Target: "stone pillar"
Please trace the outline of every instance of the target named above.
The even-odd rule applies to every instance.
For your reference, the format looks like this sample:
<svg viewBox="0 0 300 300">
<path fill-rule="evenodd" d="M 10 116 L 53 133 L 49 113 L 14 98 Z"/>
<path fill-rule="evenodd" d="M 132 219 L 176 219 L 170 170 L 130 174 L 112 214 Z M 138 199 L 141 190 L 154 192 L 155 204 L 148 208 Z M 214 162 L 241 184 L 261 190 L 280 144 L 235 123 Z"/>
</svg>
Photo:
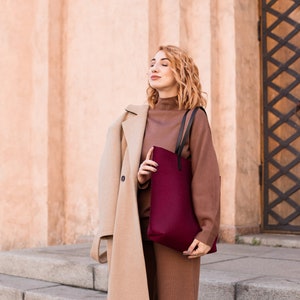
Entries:
<svg viewBox="0 0 300 300">
<path fill-rule="evenodd" d="M 65 76 L 64 95 L 65 126 L 64 130 L 65 144 L 64 155 L 65 211 L 66 223 L 65 239 L 66 243 L 72 243 L 83 235 L 91 235 L 97 226 L 98 216 L 98 171 L 100 159 L 108 127 L 124 110 L 129 103 L 143 104 L 146 100 L 148 57 L 148 1 L 129 0 L 119 1 L 89 1 L 88 6 L 86 1 L 73 0 L 67 1 L 64 45 L 64 72 Z"/>
<path fill-rule="evenodd" d="M 251 233 L 259 231 L 260 217 L 260 195 L 258 177 L 258 168 L 260 160 L 260 136 L 259 57 L 259 46 L 257 38 L 257 29 L 256 25 L 258 18 L 257 5 L 254 1 L 230 0 L 221 1 L 211 0 L 212 23 L 212 96 L 214 103 L 212 110 L 212 125 L 216 147 L 220 163 L 222 179 L 221 239 L 233 243 L 239 234 Z"/>
<path fill-rule="evenodd" d="M 47 116 L 48 120 L 48 162 L 47 166 L 48 178 L 47 194 L 48 200 L 48 245 L 59 244 L 64 243 L 65 229 L 65 206 L 64 158 L 64 149 L 65 145 L 64 140 L 64 78 L 64 49 L 65 45 L 63 37 L 64 33 L 65 8 L 62 1 L 58 0 L 50 0 L 48 8 L 49 9 L 47 22 L 49 27 L 48 32 L 49 39 L 48 48 L 48 112 Z"/>
<path fill-rule="evenodd" d="M 3 41 L 1 49 L 1 66 L 3 87 L 0 92 L 1 109 L 0 114 L 1 149 L 0 155 L 1 173 L 0 232 L 0 244 L 2 249 L 42 246 L 50 244 L 61 244 L 64 240 L 64 230 L 65 226 L 64 205 L 63 153 L 64 145 L 62 128 L 64 115 L 63 108 L 63 80 L 62 76 L 63 64 L 62 48 L 63 8 L 60 1 L 54 0 L 49 2 L 36 0 L 30 2 L 16 1 L 3 4 L 0 12 L 1 24 L 0 30 Z"/>
<path fill-rule="evenodd" d="M 180 41 L 180 24 L 181 26 L 180 17 L 180 0 L 149 0 L 149 39 L 148 43 L 149 51 L 149 62 L 157 50 L 158 46 L 163 45 L 171 44 L 175 45 L 179 45 Z"/>
<path fill-rule="evenodd" d="M 211 117 L 211 110 L 214 103 L 214 99 L 212 99 L 211 85 L 212 77 L 211 67 L 212 59 L 212 49 L 211 18 L 211 0 L 181 0 L 180 11 L 180 45 L 185 48 L 194 60 L 199 69 L 201 85 L 203 90 L 206 94 L 207 100 L 207 105 L 206 110 L 210 120 Z"/>
<path fill-rule="evenodd" d="M 237 82 L 236 87 L 237 97 L 236 101 L 237 117 L 236 121 L 237 125 L 237 169 L 236 192 L 236 216 L 235 220 L 236 232 L 237 237 L 242 234 L 256 233 L 260 231 L 261 218 L 261 198 L 259 182 L 259 167 L 261 160 L 260 154 L 261 150 L 261 110 L 260 87 L 260 58 L 257 28 L 258 14 L 258 4 L 250 0 L 245 1 L 241 0 L 235 0 L 235 20 L 236 42 L 236 74 Z"/>
<path fill-rule="evenodd" d="M 1 38 L 0 57 L 1 82 L 0 97 L 0 138 L 1 142 L 0 151 L 0 188 L 1 192 L 0 207 L 0 250 L 43 245 L 47 244 L 47 230 L 48 226 L 47 209 L 47 186 L 48 126 L 47 122 L 48 102 L 48 25 L 46 21 L 48 17 L 48 2 L 35 0 L 37 1 L 5 1 L 1 3 L 0 18 L 0 34 Z"/>
</svg>

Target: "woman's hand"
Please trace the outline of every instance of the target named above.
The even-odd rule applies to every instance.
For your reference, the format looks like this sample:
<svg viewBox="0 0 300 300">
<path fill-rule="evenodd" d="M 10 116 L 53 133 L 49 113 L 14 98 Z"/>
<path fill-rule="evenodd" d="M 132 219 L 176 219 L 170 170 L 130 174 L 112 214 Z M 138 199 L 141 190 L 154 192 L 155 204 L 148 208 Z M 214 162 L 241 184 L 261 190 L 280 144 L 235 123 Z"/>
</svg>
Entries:
<svg viewBox="0 0 300 300">
<path fill-rule="evenodd" d="M 157 171 L 158 164 L 154 161 L 152 159 L 153 147 L 151 147 L 148 152 L 146 156 L 146 158 L 141 164 L 139 168 L 137 176 L 138 182 L 141 185 L 145 184 L 151 178 L 152 174 L 152 173 Z"/>
<path fill-rule="evenodd" d="M 202 256 L 206 254 L 210 251 L 211 247 L 203 243 L 196 239 L 194 239 L 194 240 L 187 250 L 182 253 L 187 256 L 188 256 L 189 259 L 194 258 L 196 258 Z"/>
</svg>

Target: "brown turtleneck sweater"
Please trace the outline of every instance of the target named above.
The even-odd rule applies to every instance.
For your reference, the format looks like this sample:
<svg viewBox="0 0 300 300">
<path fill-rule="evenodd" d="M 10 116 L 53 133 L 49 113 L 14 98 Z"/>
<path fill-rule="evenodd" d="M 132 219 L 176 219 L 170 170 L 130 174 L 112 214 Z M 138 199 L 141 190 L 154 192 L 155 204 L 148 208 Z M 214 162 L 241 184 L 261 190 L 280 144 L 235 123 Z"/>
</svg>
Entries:
<svg viewBox="0 0 300 300">
<path fill-rule="evenodd" d="M 212 142 L 210 130 L 206 115 L 203 111 L 199 110 L 196 115 L 188 143 L 183 149 L 182 156 L 186 158 L 191 158 L 193 175 L 192 184 L 193 201 L 195 209 L 195 213 L 202 228 L 202 232 L 195 237 L 205 244 L 211 245 L 218 233 L 219 227 L 219 204 L 220 183 L 218 165 Z M 177 97 L 160 98 L 158 102 L 153 109 L 149 109 L 143 144 L 141 158 L 141 162 L 146 159 L 146 154 L 152 146 L 159 146 L 175 153 L 175 147 L 182 118 L 186 110 L 178 110 Z M 138 199 L 139 211 L 143 240 L 147 239 L 147 229 L 150 211 L 151 201 L 151 184 L 145 189 L 140 189 L 138 193 Z M 190 112 L 187 116 L 189 120 Z"/>
</svg>

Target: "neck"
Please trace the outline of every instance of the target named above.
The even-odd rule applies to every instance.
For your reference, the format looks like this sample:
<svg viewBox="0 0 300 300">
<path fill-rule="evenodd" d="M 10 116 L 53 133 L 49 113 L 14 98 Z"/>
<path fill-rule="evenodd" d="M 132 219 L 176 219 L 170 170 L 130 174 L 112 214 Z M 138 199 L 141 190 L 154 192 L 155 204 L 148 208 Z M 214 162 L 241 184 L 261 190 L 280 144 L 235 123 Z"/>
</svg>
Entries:
<svg viewBox="0 0 300 300">
<path fill-rule="evenodd" d="M 177 97 L 177 93 L 171 92 L 171 93 L 166 91 L 162 91 L 160 92 L 159 93 L 159 98 L 166 98 Z"/>
<path fill-rule="evenodd" d="M 177 111 L 178 107 L 177 96 L 172 96 L 174 97 L 169 97 L 163 98 L 159 97 L 154 109 L 163 110 L 172 110 L 176 109 Z"/>
</svg>

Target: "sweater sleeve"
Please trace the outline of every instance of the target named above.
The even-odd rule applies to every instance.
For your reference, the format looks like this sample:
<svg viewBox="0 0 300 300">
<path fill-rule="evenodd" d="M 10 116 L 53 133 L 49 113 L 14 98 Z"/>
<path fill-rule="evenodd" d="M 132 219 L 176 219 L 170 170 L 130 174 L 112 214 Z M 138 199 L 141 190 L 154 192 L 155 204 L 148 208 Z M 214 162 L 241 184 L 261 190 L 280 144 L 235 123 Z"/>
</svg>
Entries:
<svg viewBox="0 0 300 300">
<path fill-rule="evenodd" d="M 193 177 L 192 178 L 192 191 L 194 210 L 202 231 L 197 234 L 195 238 L 211 247 L 218 234 L 220 222 L 220 177 L 218 164 L 216 155 L 212 140 L 211 131 L 206 115 L 202 110 L 198 110 L 195 117 L 190 137 L 190 145 L 192 168 Z"/>
</svg>

